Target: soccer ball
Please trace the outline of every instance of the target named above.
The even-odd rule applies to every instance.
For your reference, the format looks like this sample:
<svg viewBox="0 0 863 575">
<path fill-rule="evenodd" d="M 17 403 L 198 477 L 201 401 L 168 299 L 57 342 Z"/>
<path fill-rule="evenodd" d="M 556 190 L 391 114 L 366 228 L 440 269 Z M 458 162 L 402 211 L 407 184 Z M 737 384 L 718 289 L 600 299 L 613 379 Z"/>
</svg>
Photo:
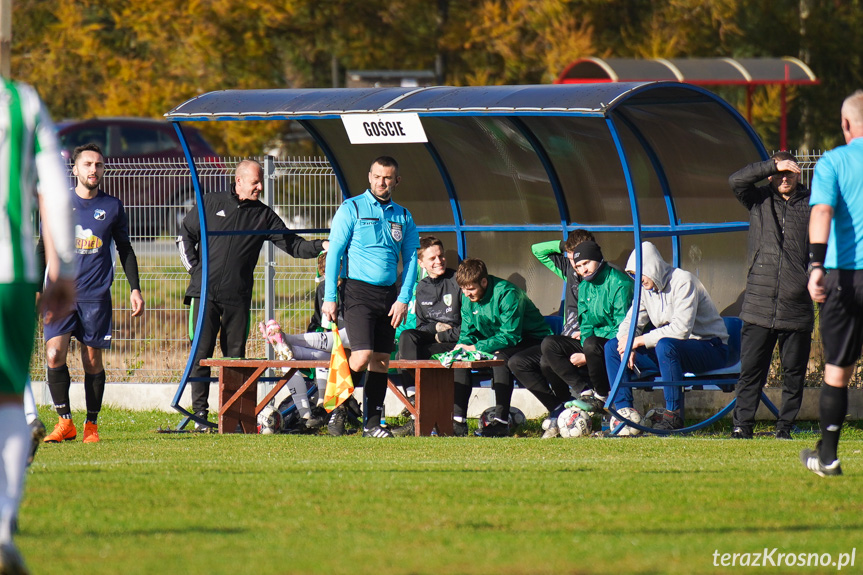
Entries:
<svg viewBox="0 0 863 575">
<path fill-rule="evenodd" d="M 266 405 L 257 417 L 257 432 L 260 434 L 273 434 L 281 432 L 283 419 L 280 411 L 271 405 Z"/>
<path fill-rule="evenodd" d="M 592 418 L 590 414 L 583 410 L 574 407 L 565 409 L 558 417 L 558 425 L 560 436 L 564 438 L 569 438 L 587 436 L 590 434 L 592 427 Z"/>
<path fill-rule="evenodd" d="M 635 408 L 621 408 L 617 412 L 623 417 L 634 423 L 642 423 L 642 419 L 640 414 Z M 617 435 L 620 436 L 635 436 L 640 434 L 641 430 L 627 425 L 621 429 Z M 612 431 L 620 425 L 623 421 L 612 415 L 609 426 L 609 430 Z"/>
<path fill-rule="evenodd" d="M 515 407 L 510 407 L 510 411 L 508 421 L 510 431 L 522 425 L 526 422 L 526 416 L 521 410 Z M 479 429 L 482 430 L 493 422 L 495 415 L 495 407 L 493 406 L 483 411 L 479 420 Z"/>
</svg>

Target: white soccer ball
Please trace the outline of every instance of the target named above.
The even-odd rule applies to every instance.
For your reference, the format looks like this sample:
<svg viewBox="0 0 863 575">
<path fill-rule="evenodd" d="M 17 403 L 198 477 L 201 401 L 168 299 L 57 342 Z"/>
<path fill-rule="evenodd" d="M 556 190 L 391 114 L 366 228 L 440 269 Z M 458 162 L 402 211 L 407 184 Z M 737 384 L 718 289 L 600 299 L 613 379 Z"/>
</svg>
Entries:
<svg viewBox="0 0 863 575">
<path fill-rule="evenodd" d="M 257 417 L 257 430 L 259 434 L 272 434 L 279 433 L 282 428 L 282 416 L 281 412 L 271 405 L 266 405 Z"/>
<path fill-rule="evenodd" d="M 623 417 L 634 423 L 641 423 L 642 419 L 641 415 L 635 408 L 622 408 L 616 411 Z M 617 435 L 620 436 L 635 436 L 640 434 L 641 430 L 627 425 L 620 430 Z M 622 423 L 625 423 L 613 415 L 610 421 L 609 430 L 612 431 Z"/>
<path fill-rule="evenodd" d="M 590 414 L 583 410 L 574 407 L 565 409 L 558 417 L 558 425 L 560 436 L 566 438 L 586 436 L 590 434 L 592 427 L 592 418 Z"/>
</svg>

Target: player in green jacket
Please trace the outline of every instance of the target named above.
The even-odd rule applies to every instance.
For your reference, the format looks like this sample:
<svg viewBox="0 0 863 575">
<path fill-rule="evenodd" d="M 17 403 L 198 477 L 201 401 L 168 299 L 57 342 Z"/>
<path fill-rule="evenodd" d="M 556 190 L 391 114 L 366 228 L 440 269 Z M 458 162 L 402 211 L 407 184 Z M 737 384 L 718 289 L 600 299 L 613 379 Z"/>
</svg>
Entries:
<svg viewBox="0 0 863 575">
<path fill-rule="evenodd" d="M 581 280 L 578 291 L 578 308 L 580 339 L 575 341 L 560 340 L 555 338 L 542 347 L 543 360 L 560 377 L 575 387 L 576 382 L 572 381 L 572 367 L 586 369 L 592 389 L 584 390 L 579 398 L 592 404 L 596 409 L 600 409 L 607 399 L 610 386 L 605 365 L 604 346 L 609 339 L 616 337 L 618 328 L 632 303 L 635 283 L 626 273 L 610 265 L 604 260 L 600 246 L 591 240 L 579 244 L 571 251 L 567 251 L 567 257 Z"/>
<path fill-rule="evenodd" d="M 489 275 L 485 264 L 482 260 L 470 258 L 463 260 L 456 272 L 456 280 L 463 293 L 461 307 L 461 334 L 455 348 L 489 353 L 500 359 L 507 360 L 520 351 L 539 344 L 544 337 L 552 333 L 542 314 L 523 291 L 508 281 Z M 508 365 L 493 368 L 492 384 L 496 401 L 494 422 L 482 429 L 483 436 L 509 436 L 509 411 L 514 384 L 511 372 Z M 455 383 L 454 428 L 457 435 L 467 434 L 465 418 L 471 390 L 468 369 L 458 369 L 454 375 Z"/>
</svg>

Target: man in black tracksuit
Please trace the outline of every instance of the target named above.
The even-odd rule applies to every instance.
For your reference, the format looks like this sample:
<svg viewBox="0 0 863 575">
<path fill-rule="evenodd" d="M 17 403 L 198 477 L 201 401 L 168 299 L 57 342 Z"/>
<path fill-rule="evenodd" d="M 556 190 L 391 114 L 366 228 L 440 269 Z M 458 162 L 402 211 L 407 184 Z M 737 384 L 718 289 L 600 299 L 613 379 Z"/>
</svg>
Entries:
<svg viewBox="0 0 863 575">
<path fill-rule="evenodd" d="M 435 236 L 427 236 L 420 239 L 420 247 L 418 251 L 418 262 L 428 275 L 417 283 L 415 295 L 416 328 L 402 331 L 399 337 L 399 358 L 404 359 L 429 359 L 433 355 L 452 350 L 460 337 L 461 321 L 461 290 L 455 280 L 455 271 L 446 267 L 443 243 Z M 403 384 L 406 389 L 413 386 L 413 370 L 405 370 Z"/>
<path fill-rule="evenodd" d="M 308 241 L 288 231 L 280 217 L 258 199 L 262 190 L 263 170 L 259 163 L 246 159 L 237 166 L 233 191 L 204 194 L 203 199 L 209 231 L 277 230 L 267 235 L 217 235 L 209 237 L 208 248 L 209 255 L 207 301 L 205 306 L 200 305 L 202 263 L 199 250 L 200 226 L 197 208 L 193 208 L 184 219 L 177 242 L 183 264 L 192 276 L 183 302 L 190 306 L 191 321 L 196 322 L 200 307 L 205 307 L 205 312 L 198 347 L 194 352 L 194 365 L 189 377 L 201 379 L 191 381 L 193 410 L 200 419 L 207 420 L 210 368 L 199 366 L 200 359 L 212 357 L 217 337 L 221 328 L 220 347 L 224 357 L 244 357 L 250 319 L 250 310 L 254 279 L 253 275 L 263 243 L 268 240 L 294 257 L 313 258 L 327 248 L 328 242 L 321 240 Z M 197 422 L 195 427 L 200 430 L 207 427 Z"/>
<path fill-rule="evenodd" d="M 809 191 L 799 183 L 800 169 L 794 156 L 787 152 L 778 152 L 769 160 L 748 165 L 731 176 L 728 181 L 737 198 L 750 212 L 747 285 L 740 317 L 743 321 L 741 344 L 741 373 L 737 386 L 737 402 L 734 413 L 733 438 L 751 438 L 755 414 L 770 367 L 774 348 L 778 341 L 783 377 L 782 402 L 776 427 L 776 438 L 791 439 L 790 430 L 800 409 L 814 321 L 812 301 L 807 290 L 809 200 Z M 770 183 L 759 188 L 754 185 L 767 177 Z"/>
</svg>

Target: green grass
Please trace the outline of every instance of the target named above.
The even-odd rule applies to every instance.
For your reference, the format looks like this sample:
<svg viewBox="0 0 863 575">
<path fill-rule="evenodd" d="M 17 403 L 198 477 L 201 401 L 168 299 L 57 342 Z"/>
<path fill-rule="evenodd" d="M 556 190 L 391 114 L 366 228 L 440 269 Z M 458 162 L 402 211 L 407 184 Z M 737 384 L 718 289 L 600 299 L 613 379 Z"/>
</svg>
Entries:
<svg viewBox="0 0 863 575">
<path fill-rule="evenodd" d="M 859 497 L 863 432 L 851 429 L 840 446 L 845 477 L 824 479 L 805 471 L 798 461 L 798 450 L 814 443 L 815 435 L 802 432 L 794 442 L 760 438 L 750 441 L 731 441 L 709 436 L 678 438 L 557 439 L 407 438 L 384 441 L 354 437 L 157 434 L 156 428 L 176 426 L 178 415 L 107 409 L 99 420 L 103 443 L 85 446 L 79 441 L 41 447 L 29 474 L 17 540 L 34 574 L 60 573 L 115 574 L 191 573 L 452 574 L 717 573 L 752 570 L 714 567 L 713 553 L 746 553 L 777 547 L 779 552 L 846 553 L 863 541 L 863 505 Z M 833 573 L 836 567 L 768 567 L 770 573 Z M 855 567 L 841 571 L 859 573 L 863 562 L 863 545 L 858 546 Z M 45 421 L 53 425 L 56 418 L 45 411 Z"/>
</svg>

